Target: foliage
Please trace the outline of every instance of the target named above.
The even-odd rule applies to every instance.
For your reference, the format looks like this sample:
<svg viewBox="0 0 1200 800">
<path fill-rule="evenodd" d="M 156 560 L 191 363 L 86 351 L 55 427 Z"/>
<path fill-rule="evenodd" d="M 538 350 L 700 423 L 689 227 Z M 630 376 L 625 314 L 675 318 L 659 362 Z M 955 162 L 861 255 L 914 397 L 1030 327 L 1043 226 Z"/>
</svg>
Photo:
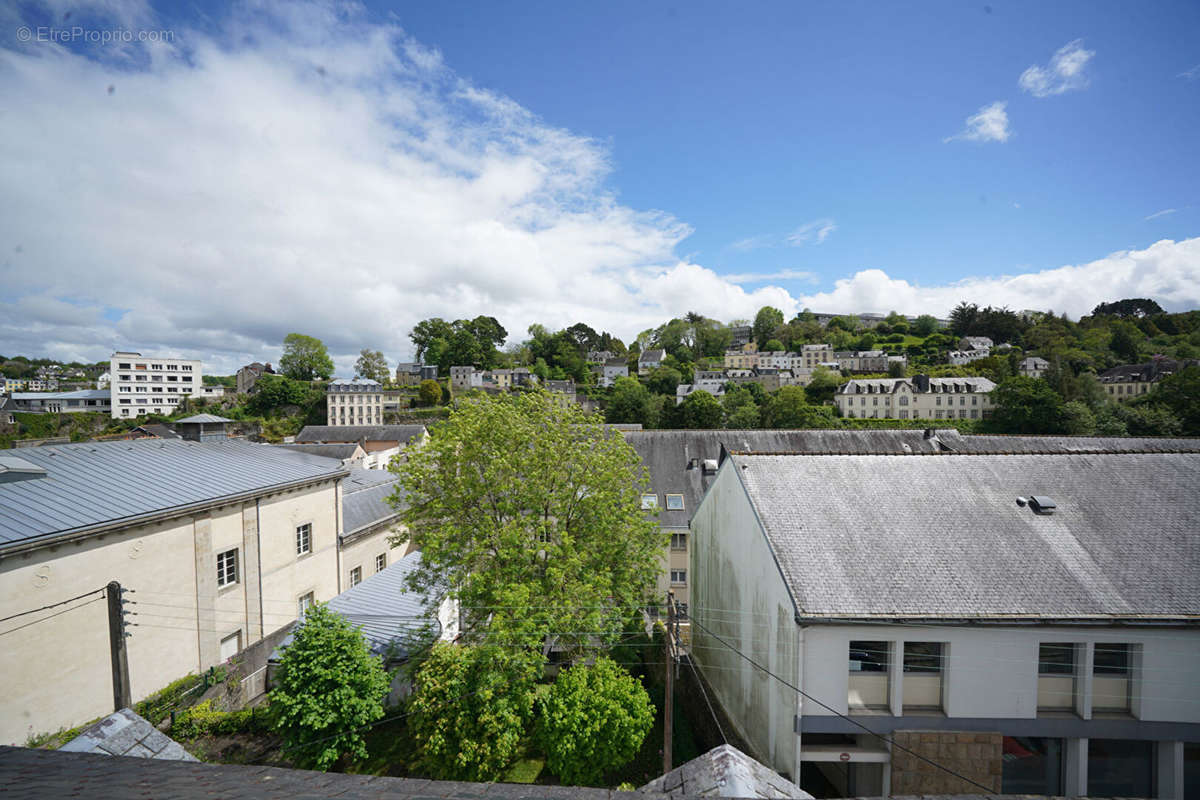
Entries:
<svg viewBox="0 0 1200 800">
<path fill-rule="evenodd" d="M 327 381 L 333 374 L 334 365 L 323 342 L 317 338 L 297 333 L 289 333 L 284 337 L 283 352 L 279 364 L 279 370 L 282 375 L 295 380 L 310 381 L 319 378 Z"/>
<path fill-rule="evenodd" d="M 914 335 L 921 337 L 925 337 L 931 334 L 939 328 L 939 321 L 934 316 L 927 314 L 922 314 L 917 317 L 911 325 L 910 330 Z"/>
<path fill-rule="evenodd" d="M 497 347 L 507 339 L 507 332 L 494 317 L 480 315 L 471 320 L 461 319 L 450 322 L 437 318 L 422 320 L 411 330 L 410 337 L 416 349 L 416 360 L 422 363 L 438 365 L 441 374 L 448 374 L 450 366 L 477 365 L 484 369 L 494 368 L 500 357 Z"/>
<path fill-rule="evenodd" d="M 991 398 L 996 405 L 992 420 L 994 426 L 1000 431 L 1007 433 L 1056 434 L 1065 432 L 1064 401 L 1045 380 L 1017 375 L 1002 382 L 991 392 Z"/>
<path fill-rule="evenodd" d="M 804 389 L 807 401 L 815 405 L 821 405 L 832 401 L 834 394 L 839 386 L 845 382 L 837 375 L 827 368 L 818 367 L 813 372 L 810 382 Z"/>
<path fill-rule="evenodd" d="M 213 707 L 211 700 L 205 700 L 185 710 L 176 716 L 169 733 L 173 738 L 186 740 L 211 735 L 255 732 L 264 729 L 267 724 L 266 713 L 252 708 L 235 711 L 222 711 Z"/>
<path fill-rule="evenodd" d="M 605 420 L 611 423 L 639 423 L 649 428 L 652 419 L 649 390 L 635 378 L 622 376 L 615 379 L 604 412 Z"/>
<path fill-rule="evenodd" d="M 533 687 L 542 662 L 541 657 L 535 653 L 498 646 L 468 646 L 438 642 L 415 676 L 415 690 L 409 705 L 409 729 L 416 742 L 421 767 L 433 778 L 443 780 L 496 781 L 520 752 L 520 744 L 532 716 L 534 698 Z"/>
<path fill-rule="evenodd" d="M 822 428 L 837 427 L 832 407 L 813 405 L 809 403 L 806 390 L 797 386 L 784 386 L 770 396 L 762 411 L 763 421 L 770 428 Z"/>
<path fill-rule="evenodd" d="M 730 384 L 731 388 L 727 388 L 722 402 L 726 415 L 726 427 L 733 429 L 750 429 L 758 427 L 760 422 L 760 415 L 759 408 L 754 395 L 746 386 L 755 386 L 761 392 L 761 387 L 757 384 L 749 384 L 745 386 L 738 386 Z"/>
<path fill-rule="evenodd" d="M 438 404 L 442 399 L 442 389 L 438 382 L 432 379 L 425 379 L 420 384 L 418 390 L 418 399 L 421 404 L 425 406 L 433 406 Z"/>
<path fill-rule="evenodd" d="M 539 699 L 539 737 L 548 757 L 547 766 L 566 783 L 574 785 L 595 784 L 603 774 L 628 762 L 637 753 L 653 723 L 655 712 L 648 695 L 641 683 L 610 659 L 601 656 L 592 666 L 575 665 L 560 672 L 552 690 Z"/>
<path fill-rule="evenodd" d="M 767 341 L 764 346 L 764 351 L 776 352 L 785 350 L 784 344 L 778 339 L 773 338 Z"/>
<path fill-rule="evenodd" d="M 1189 436 L 1200 436 L 1200 366 L 1189 366 L 1163 379 L 1148 397 L 1155 403 L 1165 406 L 1179 419 L 1182 434 Z"/>
<path fill-rule="evenodd" d="M 330 769 L 344 754 L 363 759 L 366 755 L 366 747 L 359 728 L 381 717 L 384 713 L 382 703 L 389 689 L 390 679 L 379 658 L 373 655 L 361 633 L 344 618 L 319 603 L 307 611 L 303 621 L 295 631 L 293 642 L 283 652 L 275 687 L 269 693 L 273 727 L 283 738 L 285 747 L 296 760 L 322 770 Z"/>
<path fill-rule="evenodd" d="M 674 397 L 676 393 L 677 386 L 684 380 L 680 371 L 670 366 L 660 366 L 651 371 L 647 378 L 647 388 L 654 393 Z"/>
<path fill-rule="evenodd" d="M 703 390 L 697 390 L 690 393 L 679 406 L 679 420 L 683 427 L 693 429 L 711 429 L 720 428 L 724 415 L 720 402 L 708 392 Z"/>
<path fill-rule="evenodd" d="M 663 541 L 655 523 L 639 507 L 647 476 L 636 453 L 619 433 L 605 428 L 599 416 L 587 415 L 578 405 L 562 403 L 543 391 L 465 399 L 445 423 L 433 429 L 427 444 L 391 468 L 399 474 L 402 490 L 389 499 L 400 513 L 412 547 L 422 551 L 421 567 L 409 577 L 413 590 L 443 589 L 460 601 L 465 640 L 501 637 L 507 643 L 540 646 L 553 631 L 558 644 L 568 649 L 611 642 L 625 626 L 629 612 L 647 602 L 655 584 Z"/>
<path fill-rule="evenodd" d="M 308 383 L 303 382 L 279 375 L 263 374 L 255 384 L 255 390 L 246 403 L 247 410 L 254 414 L 267 415 L 278 412 L 288 406 L 306 406 L 314 400 L 314 395 Z"/>
<path fill-rule="evenodd" d="M 208 682 L 203 675 L 189 674 L 172 682 L 135 705 L 133 710 L 156 726 L 170 714 L 172 710 L 178 709 L 183 701 L 199 689 L 207 688 Z M 223 669 L 219 679 L 224 680 Z"/>
<path fill-rule="evenodd" d="M 388 383 L 390 378 L 390 371 L 385 356 L 381 351 L 365 348 L 360 351 L 360 355 L 355 364 L 355 372 L 358 377 L 374 380 L 382 384 Z"/>
<path fill-rule="evenodd" d="M 756 314 L 752 328 L 753 336 L 758 345 L 760 350 L 765 350 L 767 341 L 773 337 L 777 329 L 783 325 L 784 319 L 782 311 L 774 307 L 764 306 Z"/>
<path fill-rule="evenodd" d="M 1165 313 L 1158 303 L 1151 299 L 1145 298 L 1132 298 L 1106 303 L 1100 303 L 1092 310 L 1092 316 L 1107 315 L 1122 317 L 1141 317 Z"/>
<path fill-rule="evenodd" d="M 907 369 L 904 363 L 899 361 L 890 361 L 888 365 L 887 373 L 889 377 L 896 378 L 901 378 L 906 377 Z"/>
</svg>

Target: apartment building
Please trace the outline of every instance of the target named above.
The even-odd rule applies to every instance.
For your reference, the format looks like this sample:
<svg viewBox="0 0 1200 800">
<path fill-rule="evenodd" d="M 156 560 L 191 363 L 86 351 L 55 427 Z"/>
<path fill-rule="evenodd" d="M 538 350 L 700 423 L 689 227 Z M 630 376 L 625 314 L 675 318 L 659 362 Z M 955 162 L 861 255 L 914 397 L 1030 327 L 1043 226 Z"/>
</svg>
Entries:
<svg viewBox="0 0 1200 800">
<path fill-rule="evenodd" d="M 753 350 L 729 350 L 724 353 L 723 365 L 726 370 L 756 369 L 759 365 L 760 361 L 760 354 L 755 347 Z"/>
<path fill-rule="evenodd" d="M 1147 364 L 1122 365 L 1106 370 L 1098 375 L 1097 379 L 1108 396 L 1120 402 L 1149 393 L 1158 381 L 1187 367 L 1200 365 L 1200 361 L 1192 360 L 1178 361 L 1166 358 L 1156 358 Z"/>
<path fill-rule="evenodd" d="M 826 454 L 768 455 L 756 444 L 723 457 L 690 523 L 690 624 L 694 657 L 725 711 L 756 757 L 820 797 L 961 794 L 1184 798 L 1195 793 L 1200 744 L 1200 553 L 1194 546 L 1193 519 L 1200 517 L 1197 444 L 1170 453 L 1154 440 L 1093 440 L 1026 437 L 955 437 L 939 430 L 941 456 L 915 442 L 910 456 L 850 449 Z M 864 734 L 856 721 L 893 740 L 906 751 Z M 971 785 L 930 762 L 967 777 Z"/>
<path fill-rule="evenodd" d="M 171 414 L 183 399 L 200 393 L 203 386 L 201 360 L 153 356 L 143 356 L 138 352 L 119 352 L 112 354 L 110 365 L 111 414 L 115 418 L 130 418 L 151 414 Z"/>
<path fill-rule="evenodd" d="M 970 350 L 953 350 L 948 352 L 948 363 L 955 365 L 964 365 L 990 357 L 990 350 L 984 349 L 972 349 Z"/>
<path fill-rule="evenodd" d="M 830 364 L 837 364 L 832 345 L 826 344 L 809 344 L 801 346 L 800 355 L 803 362 L 800 366 L 807 369 L 814 369 L 818 366 Z"/>
<path fill-rule="evenodd" d="M 980 377 L 958 378 L 931 378 L 925 375 L 918 375 L 911 378 L 870 379 L 854 379 L 839 387 L 834 397 L 835 404 L 843 416 L 863 418 L 934 419 L 984 419 L 990 417 L 994 406 L 989 393 L 996 387 L 990 379 Z"/>
<path fill-rule="evenodd" d="M 111 411 L 111 396 L 109 390 L 94 390 L 90 389 L 66 392 L 13 392 L 4 406 L 5 412 L 50 413 L 69 413 L 92 412 L 107 413 Z"/>
<path fill-rule="evenodd" d="M 356 378 L 354 379 L 336 379 L 330 382 L 327 389 L 327 424 L 341 426 L 383 425 L 383 386 L 372 379 Z"/>
</svg>

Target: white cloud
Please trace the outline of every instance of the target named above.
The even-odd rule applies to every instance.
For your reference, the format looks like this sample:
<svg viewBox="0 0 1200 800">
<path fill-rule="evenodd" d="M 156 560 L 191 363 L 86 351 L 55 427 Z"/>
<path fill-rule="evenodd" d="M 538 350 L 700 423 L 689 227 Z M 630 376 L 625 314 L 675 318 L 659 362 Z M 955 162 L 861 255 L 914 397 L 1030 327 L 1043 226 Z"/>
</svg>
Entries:
<svg viewBox="0 0 1200 800">
<path fill-rule="evenodd" d="M 943 139 L 944 143 L 960 140 L 986 142 L 992 141 L 1005 142 L 1011 135 L 1005 101 L 997 101 L 981 108 L 976 114 L 966 118 L 966 128 L 958 134 Z"/>
<path fill-rule="evenodd" d="M 1192 81 L 1200 78 L 1200 64 L 1197 65 L 1183 72 L 1179 73 L 1176 77 L 1184 79 L 1188 81 Z"/>
<path fill-rule="evenodd" d="M 1145 217 L 1144 220 L 1148 221 L 1153 219 L 1171 214 L 1176 213 L 1178 209 L 1172 208 L 1167 208 L 1151 214 Z"/>
<path fill-rule="evenodd" d="M 786 236 L 786 241 L 793 246 L 800 246 L 811 241 L 816 244 L 821 244 L 837 227 L 833 219 L 819 219 L 802 225 Z"/>
<path fill-rule="evenodd" d="M 791 269 L 783 269 L 774 272 L 756 273 L 745 273 L 725 274 L 721 276 L 724 280 L 734 284 L 759 283 L 774 281 L 800 281 L 808 283 L 819 283 L 819 277 L 815 272 Z"/>
<path fill-rule="evenodd" d="M 1084 49 L 1080 38 L 1065 45 L 1057 51 L 1045 67 L 1034 65 L 1026 69 L 1019 78 L 1019 87 L 1037 97 L 1046 97 L 1086 87 L 1089 79 L 1084 70 L 1096 52 Z"/>
</svg>

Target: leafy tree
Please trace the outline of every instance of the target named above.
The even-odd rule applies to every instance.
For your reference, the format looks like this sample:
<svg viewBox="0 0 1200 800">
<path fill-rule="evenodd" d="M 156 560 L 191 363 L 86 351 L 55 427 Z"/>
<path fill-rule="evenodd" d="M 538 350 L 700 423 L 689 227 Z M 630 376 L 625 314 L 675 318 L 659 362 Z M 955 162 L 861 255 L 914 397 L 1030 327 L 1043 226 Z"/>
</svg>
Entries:
<svg viewBox="0 0 1200 800">
<path fill-rule="evenodd" d="M 1076 399 L 1063 405 L 1063 427 L 1065 433 L 1073 435 L 1091 435 L 1095 433 L 1097 425 L 1095 416 L 1089 407 L 1083 402 Z"/>
<path fill-rule="evenodd" d="M 438 404 L 442 399 L 442 389 L 438 382 L 432 379 L 425 379 L 420 384 L 418 388 L 418 399 L 421 404 L 427 406 L 433 406 Z"/>
<path fill-rule="evenodd" d="M 756 314 L 752 328 L 752 332 L 760 350 L 764 350 L 767 341 L 773 337 L 777 328 L 783 325 L 784 319 L 782 311 L 774 307 L 764 306 Z"/>
<path fill-rule="evenodd" d="M 1163 379 L 1147 398 L 1168 408 L 1180 422 L 1183 435 L 1200 437 L 1200 366 L 1189 366 Z"/>
<path fill-rule="evenodd" d="M 937 320 L 934 316 L 927 314 L 922 314 L 915 319 L 910 329 L 913 334 L 917 336 L 924 337 L 928 336 L 938 329 L 939 324 Z"/>
<path fill-rule="evenodd" d="M 270 698 L 270 711 L 276 731 L 282 736 L 285 749 L 298 761 L 322 770 L 330 769 L 342 756 L 366 758 L 366 745 L 359 728 L 383 716 L 383 701 L 389 690 L 390 679 L 379 658 L 372 654 L 361 633 L 344 618 L 322 605 L 316 605 L 308 610 L 290 645 L 284 650 Z"/>
<path fill-rule="evenodd" d="M 606 421 L 612 423 L 638 423 L 648 426 L 651 418 L 650 399 L 650 391 L 636 379 L 622 376 L 615 379 L 604 413 Z"/>
<path fill-rule="evenodd" d="M 355 366 L 355 372 L 358 377 L 374 380 L 382 384 L 389 381 L 390 373 L 386 359 L 381 351 L 364 348 L 360 351 L 360 355 Z"/>
<path fill-rule="evenodd" d="M 1000 383 L 990 395 L 997 406 L 993 413 L 993 424 L 1000 432 L 1007 433 L 1055 434 L 1065 432 L 1064 402 L 1061 396 L 1044 380 L 1022 376 L 1015 376 Z"/>
<path fill-rule="evenodd" d="M 738 386 L 730 384 L 734 388 L 727 388 L 722 401 L 726 416 L 726 427 L 736 429 L 750 429 L 758 427 L 760 415 L 758 405 L 752 392 L 745 386 Z M 761 386 L 757 383 L 746 386 L 756 386 L 761 390 Z"/>
<path fill-rule="evenodd" d="M 273 374 L 263 374 L 255 384 L 254 391 L 247 403 L 247 409 L 253 413 L 265 416 L 276 412 L 288 406 L 305 406 L 312 402 L 313 394 L 309 384 Z"/>
<path fill-rule="evenodd" d="M 547 755 L 547 767 L 569 785 L 591 785 L 597 783 L 605 773 L 624 765 L 636 755 L 653 723 L 655 710 L 642 684 L 609 658 L 599 657 L 593 666 L 576 665 L 560 672 L 551 690 L 539 700 L 540 738 Z"/>
<path fill-rule="evenodd" d="M 816 406 L 809 403 L 805 390 L 797 386 L 784 386 L 770 396 L 762 411 L 764 423 L 770 428 L 824 428 L 835 427 L 836 423 L 832 408 L 827 406 Z"/>
<path fill-rule="evenodd" d="M 569 650 L 588 644 L 606 646 L 626 627 L 629 615 L 650 599 L 658 573 L 663 539 L 655 523 L 640 509 L 640 497 L 647 479 L 637 454 L 619 433 L 605 428 L 600 417 L 586 414 L 577 404 L 562 404 L 546 392 L 526 392 L 493 398 L 485 396 L 466 399 L 445 422 L 432 429 L 428 443 L 391 468 L 399 474 L 401 490 L 389 499 L 399 511 L 412 547 L 422 551 L 421 567 L 410 576 L 410 587 L 425 593 L 438 586 L 460 602 L 465 641 L 498 640 L 511 644 L 543 645 L 552 631 L 556 642 Z"/>
<path fill-rule="evenodd" d="M 784 344 L 779 339 L 773 338 L 765 342 L 764 351 L 775 352 L 786 350 Z"/>
<path fill-rule="evenodd" d="M 416 743 L 420 766 L 432 777 L 439 780 L 496 781 L 520 752 L 520 745 L 532 716 L 534 697 L 533 686 L 543 660 L 535 653 L 498 646 L 468 646 L 438 642 L 414 677 L 415 690 L 409 705 L 409 730 Z"/>
<path fill-rule="evenodd" d="M 949 328 L 958 337 L 970 335 L 976 328 L 976 324 L 980 314 L 978 305 L 962 301 L 951 311 Z"/>
<path fill-rule="evenodd" d="M 1107 315 L 1122 317 L 1141 317 L 1166 313 L 1156 301 L 1146 298 L 1130 298 L 1108 303 L 1100 303 L 1092 310 L 1092 316 Z"/>
<path fill-rule="evenodd" d="M 803 389 L 808 402 L 815 405 L 821 405 L 831 401 L 834 394 L 843 381 L 829 369 L 823 367 L 819 367 L 814 370 L 809 385 Z"/>
<path fill-rule="evenodd" d="M 1110 345 L 1113 352 L 1125 363 L 1136 363 L 1140 362 L 1139 347 L 1139 341 L 1142 337 L 1140 331 L 1133 325 L 1121 322 L 1114 325 Z"/>
<path fill-rule="evenodd" d="M 896 378 L 902 378 L 906 376 L 907 370 L 905 364 L 899 361 L 890 361 L 888 364 L 887 373 L 889 377 Z"/>
<path fill-rule="evenodd" d="M 507 339 L 507 332 L 494 317 L 480 316 L 470 320 L 461 319 L 450 322 L 437 318 L 421 320 L 409 334 L 415 347 L 417 360 L 427 364 L 436 364 L 443 373 L 448 372 L 450 366 L 476 364 L 485 369 L 493 368 L 500 357 L 498 348 Z"/>
<path fill-rule="evenodd" d="M 327 380 L 333 375 L 334 365 L 323 342 L 317 338 L 297 333 L 290 333 L 284 338 L 282 355 L 279 362 L 280 372 L 286 377 L 303 381 L 311 381 L 318 378 Z"/>
<path fill-rule="evenodd" d="M 682 375 L 680 371 L 672 367 L 664 365 L 652 370 L 647 377 L 647 388 L 654 393 L 666 395 L 671 397 L 675 396 L 677 386 L 682 382 Z"/>
<path fill-rule="evenodd" d="M 724 415 L 720 402 L 708 392 L 703 390 L 696 390 L 689 394 L 680 406 L 680 421 L 683 426 L 690 429 L 715 429 L 721 427 Z"/>
</svg>

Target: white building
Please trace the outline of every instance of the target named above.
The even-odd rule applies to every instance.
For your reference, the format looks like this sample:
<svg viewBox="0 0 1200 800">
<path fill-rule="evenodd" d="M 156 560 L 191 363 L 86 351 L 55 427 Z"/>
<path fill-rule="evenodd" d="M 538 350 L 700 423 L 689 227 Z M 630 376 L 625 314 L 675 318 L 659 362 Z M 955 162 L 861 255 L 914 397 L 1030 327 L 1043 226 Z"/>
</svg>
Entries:
<svg viewBox="0 0 1200 800">
<path fill-rule="evenodd" d="M 599 382 L 601 387 L 611 387 L 618 377 L 629 377 L 628 364 L 626 359 L 617 357 L 613 357 L 606 360 L 603 364 Z"/>
<path fill-rule="evenodd" d="M 931 378 L 922 374 L 908 378 L 868 379 L 854 379 L 839 387 L 834 397 L 835 404 L 844 417 L 916 419 L 984 419 L 990 417 L 994 406 L 989 393 L 996 387 L 990 379 L 979 377 L 957 378 Z"/>
<path fill-rule="evenodd" d="M 96 383 L 96 388 L 101 390 L 109 388 L 111 381 L 111 373 L 107 371 L 98 376 Z"/>
<path fill-rule="evenodd" d="M 665 351 L 661 349 L 651 349 L 643 352 L 639 355 L 638 362 L 638 371 L 639 375 L 646 375 L 661 366 L 665 356 Z"/>
<path fill-rule="evenodd" d="M 996 346 L 990 337 L 978 336 L 963 336 L 959 342 L 959 350 L 982 350 L 989 351 Z"/>
<path fill-rule="evenodd" d="M 89 389 L 66 392 L 13 392 L 4 406 L 5 412 L 52 413 L 75 413 L 88 412 L 107 413 L 111 411 L 110 394 L 107 390 L 93 390 Z"/>
<path fill-rule="evenodd" d="M 152 356 L 142 356 L 139 352 L 119 352 L 113 354 L 110 364 L 112 416 L 116 418 L 129 418 L 150 414 L 171 414 L 183 399 L 200 393 L 203 386 L 200 360 Z"/>
<path fill-rule="evenodd" d="M 955 365 L 963 365 L 990 357 L 990 350 L 986 349 L 973 349 L 971 350 L 957 350 L 949 351 L 948 356 L 948 363 Z"/>
<path fill-rule="evenodd" d="M 330 382 L 327 389 L 327 425 L 348 426 L 379 425 L 383 424 L 383 389 L 381 384 L 371 379 L 357 378 L 353 379 L 336 379 Z"/>
<path fill-rule="evenodd" d="M 483 373 L 469 364 L 464 366 L 450 366 L 450 372 L 451 384 L 454 389 L 461 390 L 483 387 Z"/>
<path fill-rule="evenodd" d="M 1018 373 L 1023 376 L 1035 378 L 1041 377 L 1046 371 L 1050 365 L 1048 361 L 1042 358 L 1034 356 L 1030 356 L 1022 360 L 1018 366 Z"/>
<path fill-rule="evenodd" d="M 1200 452 L 1157 453 L 1153 442 L 1109 440 L 1126 451 L 1109 450 L 1104 440 L 1038 444 L 1029 436 L 1008 452 L 958 455 L 872 453 L 869 445 L 824 455 L 728 455 L 691 520 L 691 635 L 695 659 L 753 756 L 806 787 L 828 781 L 836 797 L 961 793 L 1182 798 L 1200 751 L 1200 567 L 1194 520 L 1200 517 Z M 1003 452 L 1006 437 L 962 437 L 965 446 L 991 438 Z M 971 779 L 969 785 L 917 755 Z M 865 735 L 857 721 L 896 744 Z"/>
</svg>

